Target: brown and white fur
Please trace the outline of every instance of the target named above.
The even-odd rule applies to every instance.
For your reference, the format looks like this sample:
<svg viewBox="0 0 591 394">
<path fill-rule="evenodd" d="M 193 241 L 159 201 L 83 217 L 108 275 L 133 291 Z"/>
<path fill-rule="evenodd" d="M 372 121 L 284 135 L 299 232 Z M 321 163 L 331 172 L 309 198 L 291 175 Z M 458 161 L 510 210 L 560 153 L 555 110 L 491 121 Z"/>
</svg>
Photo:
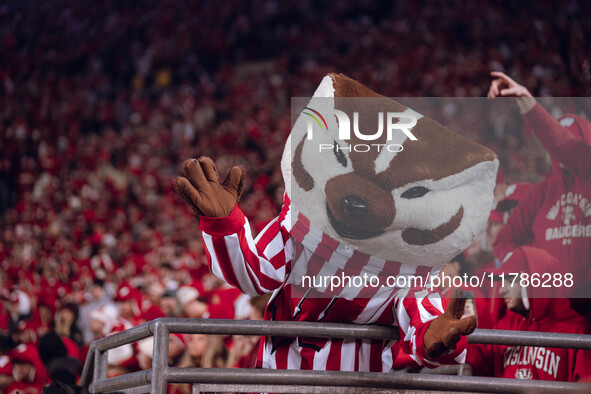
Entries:
<svg viewBox="0 0 591 394">
<path fill-rule="evenodd" d="M 319 152 L 318 145 L 338 143 L 342 148 L 351 144 L 368 142 L 357 139 L 354 133 L 349 141 L 338 140 L 338 119 L 333 115 L 325 116 L 329 132 L 316 132 L 312 141 L 306 138 L 309 117 L 300 114 L 293 127 L 284 151 L 281 165 L 287 192 L 293 207 L 329 236 L 365 254 L 405 264 L 440 267 L 468 246 L 484 226 L 493 203 L 493 191 L 499 161 L 492 151 L 460 135 L 431 119 L 423 116 L 392 100 L 383 98 L 366 87 L 340 74 L 330 74 L 324 78 L 307 106 L 322 113 L 337 109 L 347 113 L 352 120 L 352 111 L 360 112 L 360 130 L 377 130 L 377 118 L 363 113 L 392 112 L 414 113 L 418 120 L 411 133 L 418 139 L 414 142 L 403 132 L 393 133 L 391 141 L 386 141 L 386 132 L 375 143 L 403 145 L 403 150 L 397 153 L 382 149 L 379 153 L 376 148 L 363 153 L 341 150 L 346 160 L 329 150 Z M 352 201 L 361 203 L 363 209 L 352 214 L 346 210 Z M 347 97 L 370 97 L 351 104 Z"/>
</svg>

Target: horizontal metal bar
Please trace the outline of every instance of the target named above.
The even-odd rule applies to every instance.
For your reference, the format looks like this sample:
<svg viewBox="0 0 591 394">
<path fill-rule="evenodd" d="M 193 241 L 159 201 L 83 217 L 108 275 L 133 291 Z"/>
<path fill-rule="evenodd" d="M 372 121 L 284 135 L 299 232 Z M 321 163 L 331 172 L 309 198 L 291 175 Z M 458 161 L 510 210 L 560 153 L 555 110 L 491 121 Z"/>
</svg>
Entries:
<svg viewBox="0 0 591 394">
<path fill-rule="evenodd" d="M 151 389 L 151 385 L 145 385 L 143 386 L 137 386 L 132 388 L 126 389 L 122 389 L 118 390 L 116 394 L 142 394 L 149 393 Z"/>
<path fill-rule="evenodd" d="M 399 333 L 396 327 L 387 326 L 308 322 L 268 321 L 244 321 L 216 319 L 192 319 L 162 318 L 164 325 L 169 327 L 170 332 L 180 332 L 202 334 L 249 335 L 269 335 L 303 337 L 342 338 L 358 338 L 384 340 L 399 340 Z M 508 345 L 539 346 L 561 348 L 591 349 L 591 335 L 535 332 L 504 330 L 478 329 L 468 337 L 469 343 Z"/>
<path fill-rule="evenodd" d="M 233 393 L 247 392 L 262 393 L 279 393 L 302 394 L 335 394 L 335 387 L 325 386 L 304 386 L 258 385 L 224 384 L 194 384 L 192 387 L 192 394 L 211 393 L 224 393 L 228 392 Z M 380 394 L 432 394 L 441 393 L 443 389 L 431 390 L 423 390 L 389 389 L 366 387 L 362 388 L 348 387 L 338 387 L 338 394 L 357 394 L 361 393 Z M 469 394 L 474 392 L 468 392 L 463 394 Z"/>
<path fill-rule="evenodd" d="M 469 343 L 489 344 L 498 345 L 512 345 L 561 348 L 576 349 L 591 349 L 591 335 L 555 333 L 536 332 L 484 329 L 477 329 L 472 334 L 467 337 Z"/>
<path fill-rule="evenodd" d="M 104 338 L 99 339 L 94 342 L 97 350 L 104 351 L 143 339 L 152 335 L 154 331 L 150 331 L 151 326 L 150 323 L 144 323 L 121 332 L 114 333 Z"/>
<path fill-rule="evenodd" d="M 548 381 L 535 381 L 501 378 L 494 378 L 398 373 L 323 371 L 280 370 L 215 368 L 168 368 L 164 372 L 166 380 L 170 383 L 196 383 L 209 384 L 222 382 L 226 384 L 238 384 L 244 386 L 244 391 L 248 391 L 247 385 L 308 386 L 351 387 L 368 388 L 366 387 L 381 388 L 432 390 L 464 391 L 502 393 L 527 391 L 539 393 L 574 392 L 583 392 L 591 389 L 591 385 L 575 383 Z"/>
<path fill-rule="evenodd" d="M 298 322 L 286 321 L 233 320 L 225 319 L 194 319 L 172 318 L 161 318 L 148 323 L 154 325 L 158 320 L 165 324 L 171 333 L 206 334 L 245 335 L 283 336 L 304 337 L 335 338 L 358 338 L 384 340 L 397 340 L 399 336 L 398 328 L 392 326 L 364 325 L 341 323 Z"/>
<path fill-rule="evenodd" d="M 153 333 L 157 323 L 168 328 L 170 333 L 245 335 L 259 335 L 305 337 L 340 338 L 358 338 L 384 340 L 397 340 L 399 336 L 398 328 L 390 326 L 363 325 L 332 323 L 273 321 L 206 319 L 160 318 L 98 340 L 94 342 L 97 350 L 106 350 L 148 337 Z M 540 346 L 562 348 L 591 349 L 591 335 L 533 332 L 502 330 L 478 329 L 467 338 L 470 343 L 506 345 Z"/>
<path fill-rule="evenodd" d="M 105 393 L 133 388 L 139 386 L 144 386 L 151 383 L 150 379 L 151 369 L 129 373 L 124 375 L 123 375 L 93 382 L 89 388 L 89 393 Z"/>
<path fill-rule="evenodd" d="M 472 366 L 469 364 L 459 364 L 454 365 L 441 365 L 435 368 L 431 369 L 425 367 L 421 368 L 420 373 L 426 374 L 441 375 L 449 375 L 468 376 L 472 376 Z"/>
</svg>

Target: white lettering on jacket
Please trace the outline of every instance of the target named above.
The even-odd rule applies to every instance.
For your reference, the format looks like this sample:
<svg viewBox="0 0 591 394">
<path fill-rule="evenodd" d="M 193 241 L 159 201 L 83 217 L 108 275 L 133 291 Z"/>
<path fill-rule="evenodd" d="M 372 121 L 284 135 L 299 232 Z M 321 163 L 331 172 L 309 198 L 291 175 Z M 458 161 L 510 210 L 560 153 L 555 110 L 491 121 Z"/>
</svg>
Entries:
<svg viewBox="0 0 591 394">
<path fill-rule="evenodd" d="M 551 349 L 547 349 L 543 347 L 534 347 L 510 346 L 506 348 L 503 357 L 503 368 L 516 365 L 523 366 L 528 366 L 542 371 L 552 376 L 553 376 L 556 380 L 561 359 L 559 355 L 555 354 Z"/>
</svg>

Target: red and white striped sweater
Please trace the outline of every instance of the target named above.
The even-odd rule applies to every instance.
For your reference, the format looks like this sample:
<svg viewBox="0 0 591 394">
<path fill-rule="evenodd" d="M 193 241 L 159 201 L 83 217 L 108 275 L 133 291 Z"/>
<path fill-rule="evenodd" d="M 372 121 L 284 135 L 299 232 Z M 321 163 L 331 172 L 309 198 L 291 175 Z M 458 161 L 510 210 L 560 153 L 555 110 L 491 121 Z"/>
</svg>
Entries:
<svg viewBox="0 0 591 394">
<path fill-rule="evenodd" d="M 398 325 L 401 341 L 357 340 L 267 337 L 261 342 L 257 367 L 277 369 L 300 369 L 385 372 L 390 371 L 393 363 L 393 356 L 398 354 L 399 346 L 418 363 L 431 368 L 443 364 L 463 363 L 465 359 L 466 337 L 462 338 L 452 353 L 443 356 L 435 361 L 427 359 L 424 352 L 423 336 L 431 320 L 442 314 L 448 302 L 436 293 L 429 294 L 426 289 L 408 288 L 402 289 L 385 286 L 347 287 L 330 290 L 322 287 L 304 288 L 301 284 L 302 275 L 361 275 L 378 276 L 383 284 L 387 276 L 414 275 L 426 276 L 436 274 L 437 270 L 382 260 L 362 254 L 343 243 L 338 242 L 310 224 L 309 220 L 291 208 L 287 194 L 281 213 L 254 239 L 247 219 L 236 205 L 229 217 L 213 218 L 201 216 L 200 225 L 210 268 L 215 275 L 252 296 L 273 292 L 265 314 L 265 320 L 292 321 L 316 321 L 365 324 Z"/>
</svg>

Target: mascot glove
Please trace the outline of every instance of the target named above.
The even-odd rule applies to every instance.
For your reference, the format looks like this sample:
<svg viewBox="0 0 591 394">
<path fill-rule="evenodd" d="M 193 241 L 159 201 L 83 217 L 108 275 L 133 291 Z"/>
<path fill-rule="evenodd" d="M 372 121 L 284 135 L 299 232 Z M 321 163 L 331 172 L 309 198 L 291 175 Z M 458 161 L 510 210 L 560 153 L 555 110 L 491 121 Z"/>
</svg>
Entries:
<svg viewBox="0 0 591 394">
<path fill-rule="evenodd" d="M 464 312 L 464 308 L 466 300 L 461 289 L 455 288 L 453 294 L 449 302 L 445 312 L 433 320 L 431 322 L 423 337 L 426 358 L 434 360 L 449 352 L 454 350 L 462 335 L 469 335 L 474 331 L 477 325 L 477 320 L 475 316 L 468 317 L 461 319 Z"/>
<path fill-rule="evenodd" d="M 208 157 L 201 157 L 198 159 L 190 159 L 185 161 L 183 166 L 185 177 L 177 177 L 174 182 L 174 189 L 179 196 L 191 210 L 195 214 L 208 217 L 224 217 L 228 216 L 236 205 L 240 197 L 244 183 L 245 175 L 245 170 L 241 167 L 235 166 L 231 169 L 224 182 L 221 184 L 214 161 Z"/>
</svg>

